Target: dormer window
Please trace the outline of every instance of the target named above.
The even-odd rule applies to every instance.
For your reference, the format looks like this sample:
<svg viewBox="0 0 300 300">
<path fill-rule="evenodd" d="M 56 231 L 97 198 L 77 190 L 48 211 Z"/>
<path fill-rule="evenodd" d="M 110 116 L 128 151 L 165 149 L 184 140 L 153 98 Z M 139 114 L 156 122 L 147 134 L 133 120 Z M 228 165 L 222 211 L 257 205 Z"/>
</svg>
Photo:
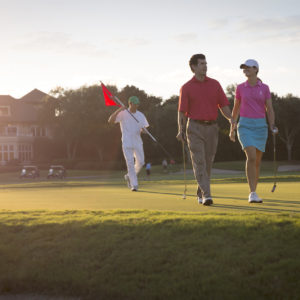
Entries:
<svg viewBox="0 0 300 300">
<path fill-rule="evenodd" d="M 8 116 L 12 115 L 10 113 L 10 106 L 5 106 L 1 105 L 0 108 L 0 117 L 3 116 Z"/>
</svg>

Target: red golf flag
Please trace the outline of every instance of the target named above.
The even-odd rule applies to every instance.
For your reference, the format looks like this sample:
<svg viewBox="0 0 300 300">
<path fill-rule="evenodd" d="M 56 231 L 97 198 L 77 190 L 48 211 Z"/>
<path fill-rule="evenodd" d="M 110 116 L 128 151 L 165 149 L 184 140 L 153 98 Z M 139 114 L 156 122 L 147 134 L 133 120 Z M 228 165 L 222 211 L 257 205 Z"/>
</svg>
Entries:
<svg viewBox="0 0 300 300">
<path fill-rule="evenodd" d="M 107 106 L 121 106 L 117 104 L 112 99 L 113 95 L 112 94 L 106 87 L 102 82 L 101 85 L 104 97 L 106 107 Z"/>
</svg>

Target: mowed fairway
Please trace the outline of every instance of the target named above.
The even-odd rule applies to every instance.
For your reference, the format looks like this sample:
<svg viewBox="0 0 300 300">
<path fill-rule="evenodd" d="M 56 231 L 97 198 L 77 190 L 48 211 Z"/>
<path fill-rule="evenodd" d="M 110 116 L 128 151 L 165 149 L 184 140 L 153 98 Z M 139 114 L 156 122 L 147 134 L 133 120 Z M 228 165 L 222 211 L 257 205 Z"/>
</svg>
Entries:
<svg viewBox="0 0 300 300">
<path fill-rule="evenodd" d="M 261 204 L 249 204 L 247 200 L 248 194 L 248 187 L 246 183 L 220 183 L 212 184 L 212 190 L 214 201 L 214 205 L 210 207 L 201 206 L 197 204 L 195 193 L 197 187 L 193 181 L 189 181 L 187 188 L 187 197 L 184 201 L 182 198 L 184 188 L 183 184 L 170 181 L 145 181 L 141 183 L 139 192 L 132 192 L 122 183 L 111 184 L 107 182 L 83 181 L 85 182 L 62 182 L 29 184 L 24 183 L 12 186 L 6 185 L 5 188 L 0 189 L 0 209 L 11 210 L 37 210 L 41 209 L 54 210 L 95 210 L 118 209 L 140 209 L 159 210 L 199 212 L 208 210 L 216 212 L 226 211 L 230 210 L 238 213 L 256 211 L 279 213 L 282 212 L 300 212 L 300 182 L 285 182 L 279 183 L 275 192 L 271 194 L 272 182 L 263 182 L 259 184 L 258 193 L 265 201 Z"/>
</svg>

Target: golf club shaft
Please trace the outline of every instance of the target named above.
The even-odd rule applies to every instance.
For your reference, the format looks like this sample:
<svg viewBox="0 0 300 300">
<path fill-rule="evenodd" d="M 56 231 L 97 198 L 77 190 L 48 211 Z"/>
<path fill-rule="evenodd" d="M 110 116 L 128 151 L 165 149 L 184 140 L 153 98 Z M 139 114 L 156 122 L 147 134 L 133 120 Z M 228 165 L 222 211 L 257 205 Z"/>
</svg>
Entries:
<svg viewBox="0 0 300 300">
<path fill-rule="evenodd" d="M 274 177 L 274 184 L 271 192 L 274 192 L 276 188 L 277 182 L 277 172 L 276 155 L 276 135 L 277 134 L 273 133 L 273 161 Z"/>
<path fill-rule="evenodd" d="M 134 118 L 137 123 L 139 123 L 139 122 L 129 110 L 129 109 L 125 107 L 125 106 L 121 101 L 120 99 L 117 98 L 119 97 L 113 96 L 113 100 L 114 100 L 121 106 L 125 108 L 130 115 Z"/>
<path fill-rule="evenodd" d="M 187 191 L 186 182 L 186 164 L 185 153 L 185 149 L 184 140 L 182 140 L 182 145 L 183 161 L 184 181 L 184 196 L 185 196 Z"/>
<path fill-rule="evenodd" d="M 172 157 L 168 151 L 164 148 L 162 144 L 160 144 L 154 136 L 150 133 L 146 127 L 143 127 L 144 132 L 146 132 L 154 142 L 156 142 L 161 148 L 170 159 L 172 159 Z"/>
<path fill-rule="evenodd" d="M 149 135 L 153 141 L 159 143 L 157 141 L 152 134 L 148 131 L 146 127 L 143 127 L 143 131 Z"/>
</svg>

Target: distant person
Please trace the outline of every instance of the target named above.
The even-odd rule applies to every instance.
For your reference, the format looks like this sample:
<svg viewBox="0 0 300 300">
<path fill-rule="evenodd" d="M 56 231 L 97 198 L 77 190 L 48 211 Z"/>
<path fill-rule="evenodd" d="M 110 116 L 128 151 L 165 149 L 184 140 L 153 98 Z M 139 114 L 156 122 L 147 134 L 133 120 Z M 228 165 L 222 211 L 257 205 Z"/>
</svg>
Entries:
<svg viewBox="0 0 300 300">
<path fill-rule="evenodd" d="M 246 156 L 246 174 L 249 186 L 249 191 L 250 193 L 248 199 L 249 203 L 262 203 L 262 199 L 257 195 L 256 190 L 259 177 L 261 161 L 264 152 L 268 134 L 268 126 L 266 120 L 266 113 L 267 115 L 270 129 L 274 134 L 279 132 L 275 125 L 275 119 L 269 87 L 260 80 L 257 76 L 259 69 L 258 62 L 252 59 L 248 59 L 245 63 L 241 64 L 240 67 L 247 78 L 247 81 L 238 85 L 236 89 L 235 100 L 232 115 L 233 121 L 230 132 L 230 139 L 235 142 L 235 130 L 237 127 L 238 137 L 239 141 Z M 236 127 L 235 125 L 240 114 L 239 123 Z"/>
<path fill-rule="evenodd" d="M 122 131 L 122 146 L 124 157 L 126 161 L 128 173 L 124 177 L 127 182 L 128 187 L 133 191 L 138 191 L 138 182 L 137 175 L 143 166 L 144 164 L 144 156 L 143 143 L 141 137 L 141 133 L 144 127 L 148 127 L 149 125 L 147 120 L 143 113 L 137 110 L 138 106 L 140 102 L 138 97 L 132 95 L 128 100 L 129 110 L 134 117 L 134 119 L 125 108 L 126 107 L 121 107 L 110 116 L 108 120 L 109 124 L 120 123 L 121 133 Z M 136 118 L 138 122 L 135 120 Z"/>
<path fill-rule="evenodd" d="M 168 164 L 167 160 L 165 159 L 163 159 L 162 163 L 163 171 L 166 172 L 167 172 Z"/>
<path fill-rule="evenodd" d="M 174 159 L 170 159 L 170 167 L 172 173 L 175 163 L 175 160 Z"/>
<path fill-rule="evenodd" d="M 217 80 L 210 78 L 206 76 L 207 70 L 207 63 L 205 55 L 201 54 L 194 54 L 189 61 L 189 66 L 194 74 L 193 78 L 183 85 L 180 92 L 178 111 L 178 130 L 177 139 L 183 142 L 184 129 L 186 126 L 186 136 L 192 162 L 194 174 L 198 184 L 197 199 L 199 204 L 208 205 L 214 204 L 213 203 L 210 187 L 210 178 L 212 165 L 217 148 L 218 138 L 218 133 L 219 129 L 216 121 L 219 109 L 226 119 L 231 122 L 231 112 L 229 108 L 229 102 L 221 86 Z"/>
<path fill-rule="evenodd" d="M 151 164 L 149 161 L 146 165 L 146 171 L 147 177 L 149 180 L 151 173 Z"/>
</svg>

